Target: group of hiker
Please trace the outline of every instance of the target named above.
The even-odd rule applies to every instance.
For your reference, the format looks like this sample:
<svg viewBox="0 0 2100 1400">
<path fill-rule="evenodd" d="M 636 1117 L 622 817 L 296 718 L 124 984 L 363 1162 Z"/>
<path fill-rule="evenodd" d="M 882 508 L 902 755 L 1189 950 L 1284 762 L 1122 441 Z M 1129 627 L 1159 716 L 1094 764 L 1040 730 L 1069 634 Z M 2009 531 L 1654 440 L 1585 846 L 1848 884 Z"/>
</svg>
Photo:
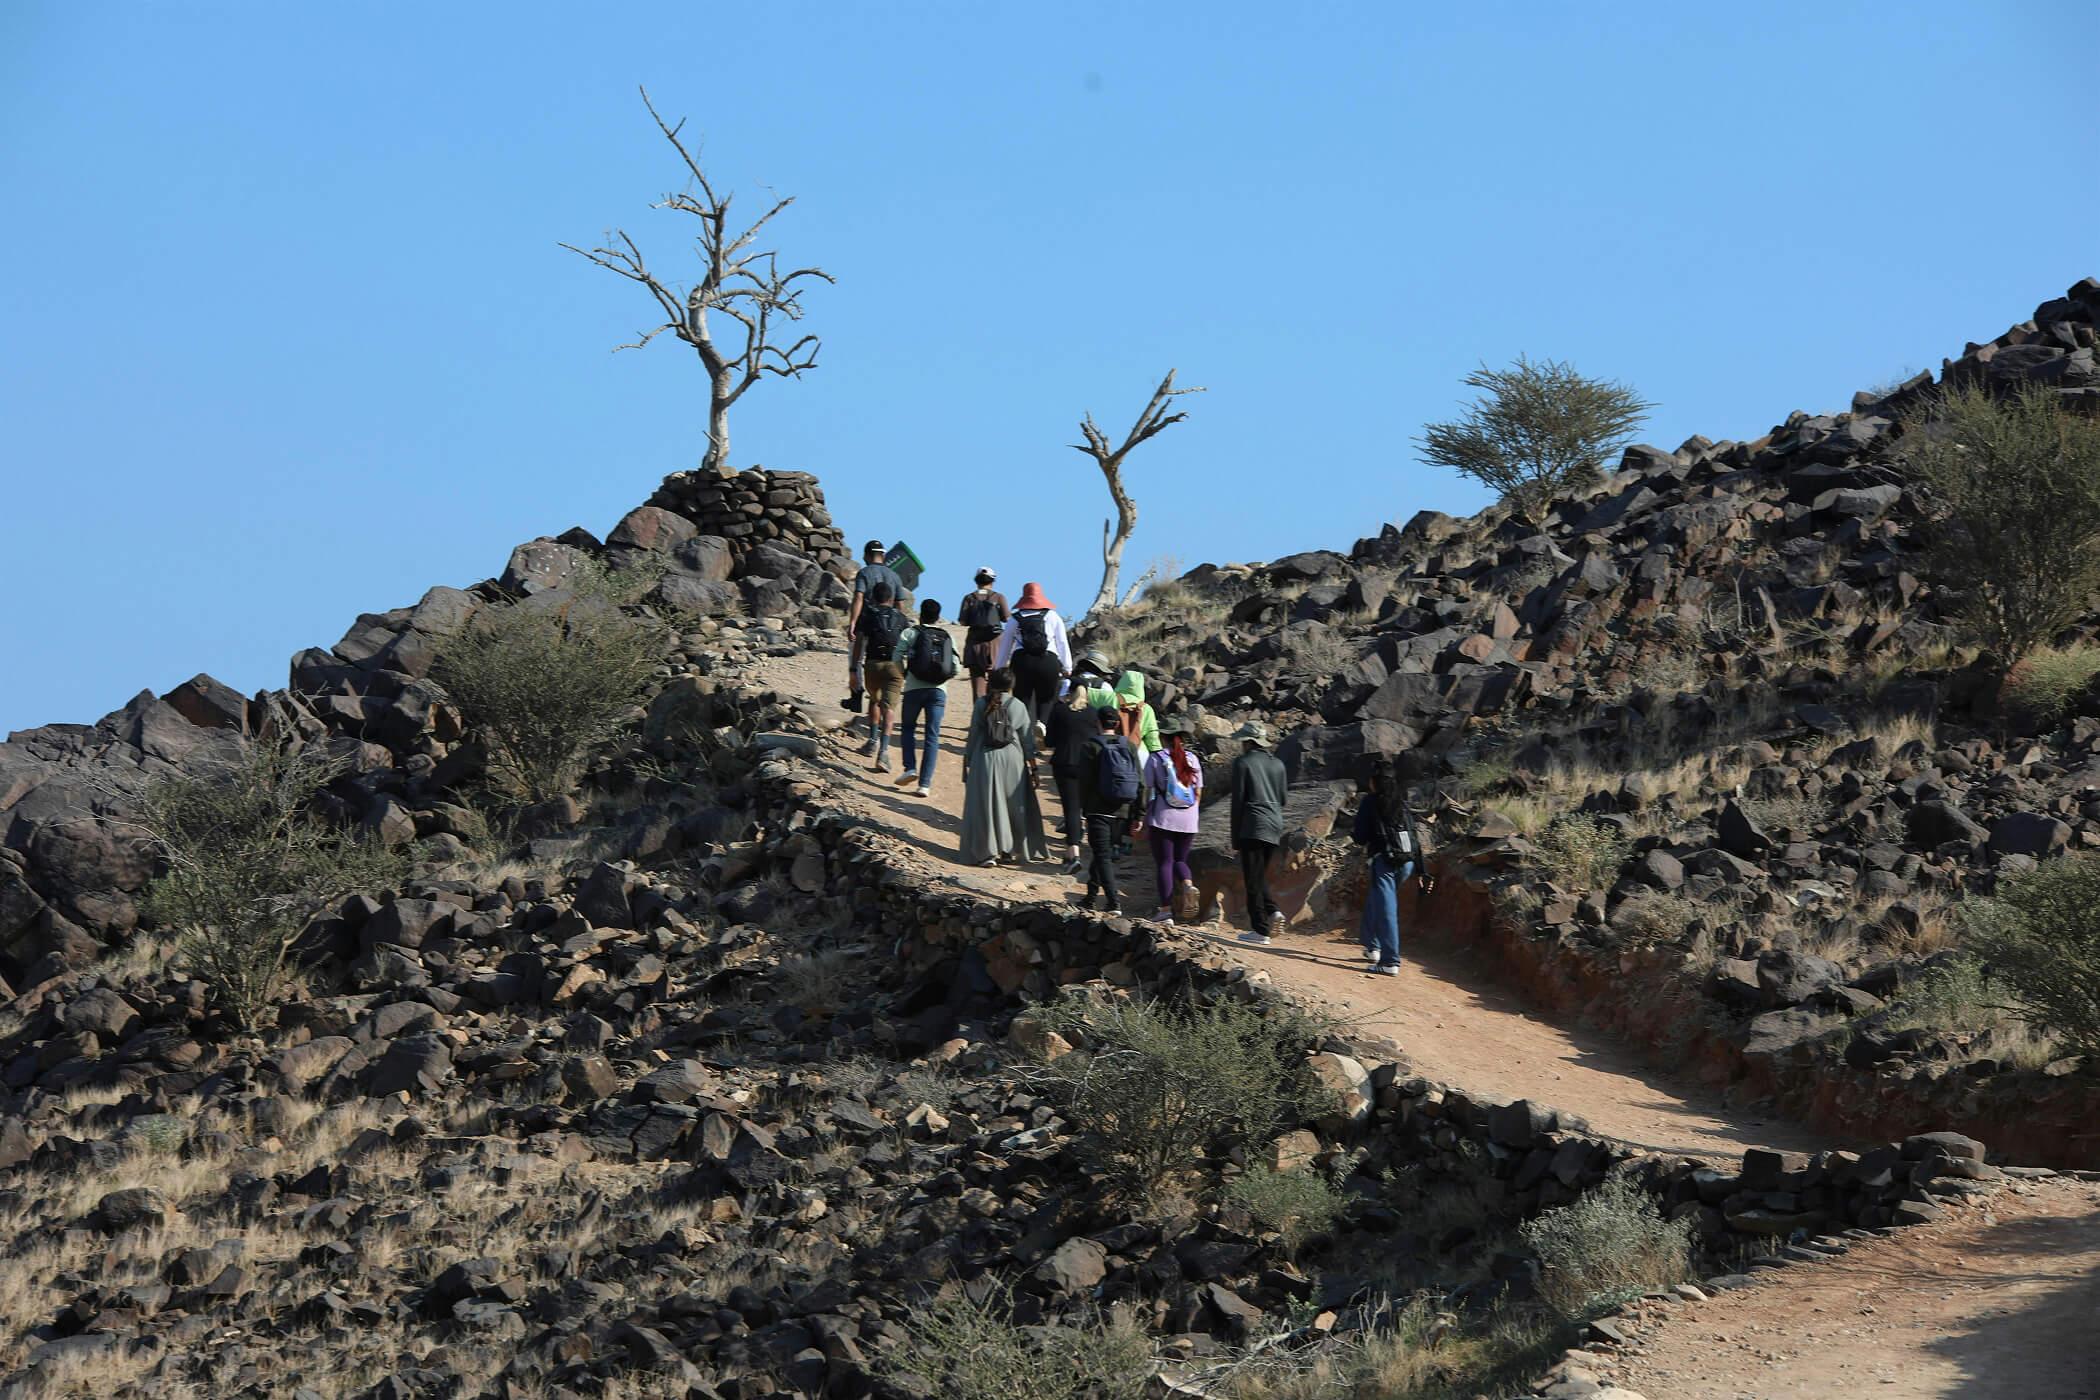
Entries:
<svg viewBox="0 0 2100 1400">
<path fill-rule="evenodd" d="M 980 567 L 956 614 L 965 631 L 960 655 L 935 598 L 920 601 L 915 622 L 897 606 L 906 589 L 879 541 L 868 542 L 848 612 L 850 711 L 868 710 L 869 736 L 863 749 L 877 772 L 890 773 L 893 726 L 903 762 L 896 784 L 930 798 L 950 680 L 967 673 L 973 699 L 964 748 L 960 859 L 984 867 L 1052 859 L 1038 798 L 1039 776 L 1046 770 L 1059 801 L 1065 874 L 1086 880 L 1082 907 L 1125 913 L 1116 863 L 1142 834 L 1156 870 L 1157 922 L 1194 921 L 1200 909 L 1190 857 L 1199 826 L 1205 775 L 1185 719 L 1154 714 L 1140 670 L 1115 667 L 1099 649 L 1074 657 L 1065 622 L 1039 583 L 1028 582 L 1012 605 L 996 587 L 996 571 Z M 1242 877 L 1248 926 L 1242 940 L 1266 945 L 1286 921 L 1268 885 L 1271 865 L 1284 839 L 1288 775 L 1263 724 L 1249 721 L 1231 735 L 1230 830 Z M 1360 938 L 1373 973 L 1399 974 L 1398 890 L 1423 867 L 1421 833 L 1393 765 L 1385 760 L 1370 771 L 1351 833 L 1370 858 Z"/>
</svg>

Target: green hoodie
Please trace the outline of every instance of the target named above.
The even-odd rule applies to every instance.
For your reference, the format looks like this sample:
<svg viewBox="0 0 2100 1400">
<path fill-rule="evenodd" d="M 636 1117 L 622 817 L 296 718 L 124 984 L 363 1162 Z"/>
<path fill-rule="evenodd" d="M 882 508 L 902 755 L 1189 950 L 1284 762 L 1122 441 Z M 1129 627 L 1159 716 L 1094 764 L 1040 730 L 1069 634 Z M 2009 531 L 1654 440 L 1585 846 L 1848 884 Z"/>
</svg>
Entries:
<svg viewBox="0 0 2100 1400">
<path fill-rule="evenodd" d="M 1159 735 L 1157 720 L 1152 708 L 1145 701 L 1145 684 L 1143 676 L 1135 670 L 1125 670 L 1117 680 L 1115 690 L 1119 708 L 1127 711 L 1135 707 L 1140 713 L 1134 741 L 1141 759 L 1161 749 L 1163 745 Z"/>
</svg>

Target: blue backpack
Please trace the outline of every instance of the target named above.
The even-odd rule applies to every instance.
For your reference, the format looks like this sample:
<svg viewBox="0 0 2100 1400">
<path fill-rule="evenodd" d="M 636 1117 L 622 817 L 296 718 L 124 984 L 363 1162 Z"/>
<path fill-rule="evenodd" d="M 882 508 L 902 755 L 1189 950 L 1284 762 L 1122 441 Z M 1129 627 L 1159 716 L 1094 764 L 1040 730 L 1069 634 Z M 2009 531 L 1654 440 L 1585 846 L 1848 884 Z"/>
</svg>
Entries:
<svg viewBox="0 0 2100 1400">
<path fill-rule="evenodd" d="M 1171 757 L 1163 751 L 1157 755 L 1159 768 L 1164 777 L 1164 784 L 1159 791 L 1168 808 L 1185 809 L 1196 805 L 1197 797 L 1195 789 L 1182 783 L 1178 776 Z"/>
<path fill-rule="evenodd" d="M 1129 742 L 1120 736 L 1104 736 L 1100 742 L 1096 785 L 1102 797 L 1117 802 L 1134 802 L 1140 794 L 1141 785 L 1138 764 Z"/>
</svg>

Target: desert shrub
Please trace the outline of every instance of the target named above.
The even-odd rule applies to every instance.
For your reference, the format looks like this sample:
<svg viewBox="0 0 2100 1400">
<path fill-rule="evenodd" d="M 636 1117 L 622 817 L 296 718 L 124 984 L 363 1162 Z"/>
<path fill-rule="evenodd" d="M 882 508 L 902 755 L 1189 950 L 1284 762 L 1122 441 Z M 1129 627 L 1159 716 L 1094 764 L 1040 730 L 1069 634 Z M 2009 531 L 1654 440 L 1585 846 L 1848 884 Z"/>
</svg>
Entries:
<svg viewBox="0 0 2100 1400">
<path fill-rule="evenodd" d="M 669 569 L 668 561 L 659 555 L 648 555 L 620 569 L 611 568 L 600 559 L 588 557 L 582 559 L 563 581 L 562 588 L 576 596 L 604 603 L 615 608 L 631 606 L 640 603 L 663 578 Z"/>
<path fill-rule="evenodd" d="M 1587 890 L 1611 884 L 1629 854 L 1630 841 L 1617 826 L 1600 818 L 1581 814 L 1567 814 L 1554 819 L 1536 839 L 1541 863 L 1557 883 Z"/>
<path fill-rule="evenodd" d="M 1135 1327 L 1121 1319 L 1099 1319 L 1080 1325 L 1021 1326 L 1014 1321 L 1010 1299 L 997 1291 L 978 1302 L 960 1290 L 916 1308 L 903 1324 L 906 1339 L 883 1357 L 881 1370 L 916 1392 L 947 1400 L 1140 1400 L 1152 1371 L 1151 1347 Z"/>
<path fill-rule="evenodd" d="M 1498 792 L 1508 784 L 1514 775 L 1514 755 L 1509 749 L 1498 749 L 1473 756 L 1465 761 L 1457 774 L 1461 795 L 1469 799 L 1478 799 Z"/>
<path fill-rule="evenodd" d="M 1068 1112 L 1089 1152 L 1129 1196 L 1153 1197 L 1175 1176 L 1201 1161 L 1206 1151 L 1264 1140 L 1295 1118 L 1315 1114 L 1325 1107 L 1324 1096 L 1306 1068 L 1304 1054 L 1318 1029 L 1301 1011 L 1223 1001 L 1200 1007 L 1136 999 L 1113 999 L 1073 993 L 1043 1008 L 1043 1025 L 1081 1048 L 1043 1067 L 1045 1084 Z"/>
<path fill-rule="evenodd" d="M 1323 625 L 1307 628 L 1299 637 L 1288 655 L 1288 663 L 1291 669 L 1322 678 L 1330 678 L 1357 665 L 1362 659 L 1360 648 L 1339 630 Z"/>
<path fill-rule="evenodd" d="M 1223 1387 L 1200 1391 L 1238 1400 L 1474 1400 L 1481 1395 L 1517 1393 L 1567 1347 L 1571 1336 L 1535 1309 L 1504 1309 L 1479 1317 L 1451 1311 L 1441 1298 L 1418 1296 L 1397 1303 L 1369 1305 L 1370 1325 L 1303 1354 L 1276 1347 L 1213 1370 L 1231 1373 Z"/>
<path fill-rule="evenodd" d="M 1563 361 L 1532 362 L 1521 355 L 1512 367 L 1493 371 L 1484 365 L 1464 379 L 1467 386 L 1485 391 L 1456 421 L 1426 425 L 1419 441 L 1423 461 L 1452 469 L 1487 486 L 1527 520 L 1538 521 L 1552 500 L 1595 479 L 1604 460 L 1624 445 L 1652 407 L 1623 384 L 1584 377 Z"/>
<path fill-rule="evenodd" d="M 1666 1221 L 1650 1196 L 1626 1176 L 1613 1176 L 1570 1204 L 1543 1213 L 1521 1226 L 1521 1235 L 1541 1262 L 1541 1295 L 1558 1310 L 1572 1316 L 1629 1294 L 1684 1280 L 1691 1266 L 1692 1226 L 1688 1220 Z"/>
<path fill-rule="evenodd" d="M 1275 1171 L 1258 1167 L 1234 1179 L 1224 1190 L 1225 1199 L 1245 1210 L 1259 1224 L 1282 1235 L 1287 1248 L 1294 1249 L 1308 1237 L 1326 1232 L 1341 1214 L 1347 1198 L 1321 1175 L 1310 1171 Z"/>
<path fill-rule="evenodd" d="M 602 602 L 571 599 L 550 606 L 531 601 L 509 608 L 485 609 L 440 653 L 433 673 L 470 722 L 488 739 L 494 771 L 520 795 L 535 803 L 564 794 L 573 785 L 578 765 L 591 748 L 614 732 L 641 696 L 661 650 L 653 630 Z"/>
<path fill-rule="evenodd" d="M 398 881 L 409 865 L 405 854 L 334 828 L 312 814 L 311 801 L 346 765 L 312 751 L 294 753 L 281 746 L 256 743 L 241 758 L 205 772 L 159 780 L 146 790 L 138 824 L 167 866 L 147 889 L 143 910 L 151 922 L 178 936 L 178 952 L 228 1015 L 245 1028 L 255 1028 L 274 1004 L 284 980 L 286 955 L 294 939 L 313 916 L 351 894 Z"/>
<path fill-rule="evenodd" d="M 2000 881 L 1993 897 L 1967 902 L 1963 909 L 1974 952 L 1984 960 L 2022 1018 L 2037 1029 L 2052 1032 L 2075 1052 L 2100 1057 L 2100 856 L 2080 853 L 2041 863 L 2032 872 Z"/>
<path fill-rule="evenodd" d="M 1744 813 L 1761 828 L 1770 833 L 1811 830 L 1816 824 L 1819 814 L 1819 803 L 1798 793 L 1787 793 L 1770 797 L 1744 799 L 1741 803 Z"/>
<path fill-rule="evenodd" d="M 1931 964 L 1904 985 L 1893 1000 L 1883 1024 L 1890 1030 L 1921 1028 L 1957 1032 L 1977 1032 L 1997 1028 L 2004 1020 L 2008 990 L 1995 985 L 1994 976 L 1973 956 L 1956 956 Z M 1974 905 L 1964 909 L 1964 916 L 1972 918 L 1979 912 Z"/>
<path fill-rule="evenodd" d="M 2100 579 L 2100 421 L 2067 412 L 2052 389 L 2034 387 L 2001 399 L 1978 387 L 1962 387 L 1937 395 L 1905 435 L 1901 450 L 1933 517 L 1927 564 L 1934 576 L 1962 592 L 1961 620 L 1978 642 L 2010 667 L 2075 619 Z"/>
<path fill-rule="evenodd" d="M 773 996 L 777 1001 L 813 1014 L 828 1014 L 847 1004 L 865 981 L 865 970 L 859 965 L 860 961 L 850 950 L 831 948 L 785 957 L 772 974 Z"/>
<path fill-rule="evenodd" d="M 2081 645 L 2062 648 L 2043 646 L 2027 654 L 2007 673 L 2000 696 L 2007 710 L 2021 721 L 2032 726 L 2050 726 L 2063 716 L 2073 697 L 2100 672 L 2100 647 Z"/>
</svg>

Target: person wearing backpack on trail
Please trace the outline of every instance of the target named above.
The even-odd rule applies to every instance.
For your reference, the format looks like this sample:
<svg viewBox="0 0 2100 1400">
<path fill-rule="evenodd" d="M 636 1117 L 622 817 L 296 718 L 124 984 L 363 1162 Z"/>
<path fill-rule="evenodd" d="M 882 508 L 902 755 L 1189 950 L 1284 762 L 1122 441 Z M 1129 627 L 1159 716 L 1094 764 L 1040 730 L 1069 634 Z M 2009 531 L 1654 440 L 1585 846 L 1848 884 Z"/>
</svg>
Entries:
<svg viewBox="0 0 2100 1400">
<path fill-rule="evenodd" d="M 849 696 L 840 702 L 843 707 L 856 713 L 861 711 L 865 687 L 863 670 L 866 653 L 866 637 L 860 623 L 877 584 L 888 584 L 892 602 L 903 596 L 905 590 L 900 576 L 885 564 L 886 548 L 880 540 L 869 540 L 864 547 L 864 565 L 856 574 L 853 585 L 853 596 L 846 620 L 846 630 L 849 640 Z M 873 752 L 872 735 L 868 752 Z"/>
<path fill-rule="evenodd" d="M 1157 719 L 1152 708 L 1145 700 L 1146 687 L 1143 674 L 1127 668 L 1118 678 L 1114 687 L 1114 702 L 1117 708 L 1120 732 L 1131 742 L 1141 764 L 1162 747 Z M 1129 841 L 1119 832 L 1117 844 L 1117 857 L 1128 853 Z"/>
<path fill-rule="evenodd" d="M 1232 736 L 1244 746 L 1232 769 L 1230 837 L 1240 861 L 1250 930 L 1241 941 L 1265 945 L 1271 942 L 1271 933 L 1282 928 L 1285 919 L 1268 888 L 1268 869 L 1285 832 L 1284 810 L 1289 779 L 1284 764 L 1267 750 L 1268 734 L 1263 724 L 1249 721 Z"/>
<path fill-rule="evenodd" d="M 1091 854 L 1087 887 L 1080 906 L 1091 910 L 1097 892 L 1104 897 L 1106 913 L 1123 914 L 1115 867 L 1115 846 L 1140 791 L 1139 763 L 1134 748 L 1123 738 L 1118 713 L 1110 707 L 1093 710 L 1098 733 L 1084 752 L 1079 772 L 1079 790 L 1087 841 Z"/>
<path fill-rule="evenodd" d="M 1015 696 L 1029 709 L 1031 724 L 1040 724 L 1058 696 L 1061 683 L 1073 665 L 1065 623 L 1037 582 L 1025 583 L 1021 596 L 999 639 L 994 655 L 994 667 L 1012 669 Z"/>
<path fill-rule="evenodd" d="M 904 667 L 894 659 L 900 637 L 909 626 L 904 614 L 893 605 L 894 591 L 887 582 L 877 582 L 869 592 L 870 605 L 861 612 L 860 625 L 865 645 L 863 671 L 869 698 L 870 737 L 865 751 L 874 753 L 876 772 L 890 772 L 890 728 L 900 704 L 904 685 Z"/>
<path fill-rule="evenodd" d="M 988 672 L 994 668 L 995 647 L 1011 614 L 1007 599 L 993 588 L 996 572 L 988 566 L 977 569 L 974 579 L 977 588 L 963 599 L 956 616 L 967 629 L 962 661 L 969 674 L 973 702 L 986 694 Z"/>
<path fill-rule="evenodd" d="M 1025 707 L 1012 695 L 1012 677 L 997 669 L 988 678 L 987 696 L 975 704 L 964 759 L 965 796 L 959 857 L 965 864 L 991 866 L 1006 858 L 1040 860 L 1047 857 L 1038 820 L 1032 820 L 1027 775 L 1035 753 L 1034 731 Z"/>
<path fill-rule="evenodd" d="M 1065 697 L 1051 708 L 1047 719 L 1045 747 L 1049 753 L 1052 778 L 1058 792 L 1063 815 L 1062 834 L 1066 844 L 1065 875 L 1076 877 L 1083 868 L 1081 845 L 1085 838 L 1085 814 L 1081 793 L 1081 772 L 1100 729 L 1097 712 L 1114 709 L 1113 693 L 1104 683 L 1108 665 L 1098 652 L 1092 652 L 1075 664 L 1072 684 Z"/>
<path fill-rule="evenodd" d="M 1390 756 L 1376 756 L 1367 769 L 1364 794 L 1352 826 L 1352 840 L 1366 850 L 1370 865 L 1359 933 L 1372 974 L 1400 976 L 1398 888 L 1423 868 L 1425 850 L 1413 812 Z M 1425 878 L 1424 893 L 1434 886 Z"/>
<path fill-rule="evenodd" d="M 904 770 L 897 781 L 900 787 L 917 783 L 917 797 L 930 796 L 947 696 L 946 687 L 958 670 L 953 639 L 939 621 L 941 606 L 938 600 L 929 598 L 921 601 L 918 623 L 904 630 L 896 645 L 892 659 L 902 667 L 905 675 L 901 709 L 901 738 Z M 924 726 L 924 758 L 918 761 L 916 744 L 922 719 Z"/>
<path fill-rule="evenodd" d="M 1144 786 L 1149 796 L 1144 824 L 1156 868 L 1159 905 L 1158 922 L 1175 923 L 1175 898 L 1178 893 L 1191 904 L 1195 884 L 1188 859 L 1198 830 L 1203 776 L 1201 764 L 1189 748 L 1186 722 L 1174 717 L 1161 726 L 1167 746 L 1147 757 L 1144 768 Z"/>
</svg>

